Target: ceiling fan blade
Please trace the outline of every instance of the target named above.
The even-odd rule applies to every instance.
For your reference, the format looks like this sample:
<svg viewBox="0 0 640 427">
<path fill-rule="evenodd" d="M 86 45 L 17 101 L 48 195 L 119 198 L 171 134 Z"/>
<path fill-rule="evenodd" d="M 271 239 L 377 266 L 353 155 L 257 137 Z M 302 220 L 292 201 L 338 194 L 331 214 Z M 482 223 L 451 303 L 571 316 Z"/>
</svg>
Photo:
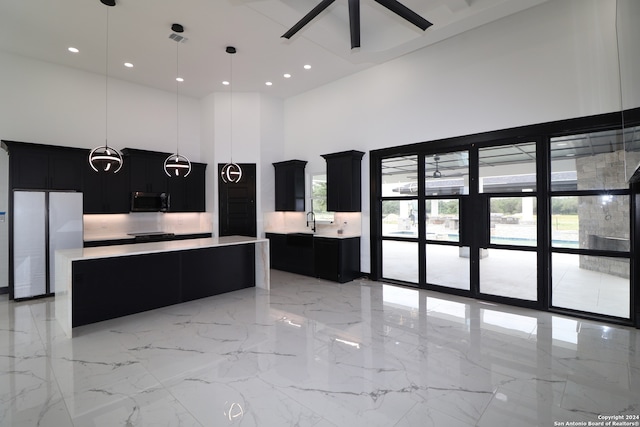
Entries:
<svg viewBox="0 0 640 427">
<path fill-rule="evenodd" d="M 349 0 L 348 4 L 349 6 L 350 33 L 351 37 L 351 48 L 360 48 L 360 10 L 359 6 L 360 4 L 360 0 Z"/>
<path fill-rule="evenodd" d="M 396 0 L 375 0 L 375 1 L 388 9 L 411 23 L 415 25 L 423 30 L 425 30 L 433 24 L 422 17 L 413 11 Z"/>
<path fill-rule="evenodd" d="M 289 39 L 318 15 L 336 0 L 324 0 L 315 7 L 297 23 L 283 35 L 281 37 Z"/>
</svg>

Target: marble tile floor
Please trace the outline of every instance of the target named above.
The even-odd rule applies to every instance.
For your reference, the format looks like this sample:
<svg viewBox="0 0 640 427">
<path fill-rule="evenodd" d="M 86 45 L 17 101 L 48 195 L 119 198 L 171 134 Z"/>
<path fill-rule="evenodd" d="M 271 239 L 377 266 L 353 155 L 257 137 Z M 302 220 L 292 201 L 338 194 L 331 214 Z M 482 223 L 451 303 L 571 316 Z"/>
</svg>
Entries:
<svg viewBox="0 0 640 427">
<path fill-rule="evenodd" d="M 272 270 L 271 291 L 253 288 L 82 327 L 73 339 L 66 338 L 56 322 L 52 298 L 16 303 L 0 295 L 0 426 L 319 426 L 560 426 L 570 422 L 597 421 L 604 416 L 626 416 L 631 424 L 640 425 L 640 330 L 572 318 L 362 280 L 342 285 Z"/>
</svg>

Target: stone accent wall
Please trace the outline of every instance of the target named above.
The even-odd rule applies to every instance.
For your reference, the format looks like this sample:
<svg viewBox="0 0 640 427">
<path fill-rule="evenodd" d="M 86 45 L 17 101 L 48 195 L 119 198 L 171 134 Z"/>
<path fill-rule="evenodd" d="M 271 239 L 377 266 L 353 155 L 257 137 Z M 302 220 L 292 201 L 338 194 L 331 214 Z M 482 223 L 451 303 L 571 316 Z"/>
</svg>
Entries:
<svg viewBox="0 0 640 427">
<path fill-rule="evenodd" d="M 627 197 L 615 196 L 608 201 L 605 197 L 581 197 L 578 208 L 579 222 L 579 239 L 581 248 L 602 249 L 629 251 L 629 201 Z M 578 190 L 601 189 L 619 189 L 628 187 L 625 170 L 625 152 L 621 150 L 616 152 L 595 155 L 576 159 L 577 180 Z M 622 259 L 586 256 L 580 256 L 580 268 L 604 273 L 626 278 L 630 278 L 630 262 L 626 259 Z"/>
</svg>

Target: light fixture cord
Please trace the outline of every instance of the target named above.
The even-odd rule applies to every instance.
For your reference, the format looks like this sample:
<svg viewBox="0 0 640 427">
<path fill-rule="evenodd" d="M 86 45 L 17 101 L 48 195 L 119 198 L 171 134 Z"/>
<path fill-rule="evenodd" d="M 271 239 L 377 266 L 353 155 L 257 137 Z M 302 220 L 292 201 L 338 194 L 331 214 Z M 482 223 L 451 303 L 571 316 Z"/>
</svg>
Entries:
<svg viewBox="0 0 640 427">
<path fill-rule="evenodd" d="M 623 149 L 626 153 L 626 148 L 625 135 L 624 105 L 623 98 L 623 87 L 622 78 L 620 50 L 619 29 L 618 27 L 619 23 L 619 13 L 618 8 L 619 4 L 619 0 L 616 0 L 616 4 L 615 11 L 616 15 L 615 20 L 616 44 L 616 49 L 618 66 L 619 84 L 620 105 L 622 136 Z M 628 180 L 627 171 L 627 163 L 626 154 L 623 157 L 625 180 Z"/>
<path fill-rule="evenodd" d="M 106 30 L 106 38 L 105 61 L 105 148 L 109 147 L 108 146 L 108 75 L 109 53 L 109 11 L 110 7 L 107 7 Z"/>
<path fill-rule="evenodd" d="M 234 53 L 230 53 L 230 74 L 229 81 L 230 101 L 229 99 L 230 107 L 230 132 L 230 163 L 233 164 L 233 57 Z"/>
<path fill-rule="evenodd" d="M 176 155 L 179 156 L 179 86 L 180 82 L 178 81 L 179 75 L 179 41 L 176 41 L 176 99 Z"/>
</svg>

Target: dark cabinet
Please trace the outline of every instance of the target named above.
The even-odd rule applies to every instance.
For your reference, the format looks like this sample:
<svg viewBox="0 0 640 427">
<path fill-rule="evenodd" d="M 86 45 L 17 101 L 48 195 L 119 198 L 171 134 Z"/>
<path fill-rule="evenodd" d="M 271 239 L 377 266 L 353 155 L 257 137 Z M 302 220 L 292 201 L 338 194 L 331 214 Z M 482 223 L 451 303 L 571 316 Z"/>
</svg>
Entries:
<svg viewBox="0 0 640 427">
<path fill-rule="evenodd" d="M 163 193 L 167 192 L 168 177 L 164 170 L 164 160 L 171 154 L 141 150 L 127 148 L 122 151 L 126 155 L 125 162 L 129 162 L 130 188 L 130 192 L 144 192 Z"/>
<path fill-rule="evenodd" d="M 364 153 L 359 151 L 352 150 L 343 152 L 323 155 L 327 163 L 327 210 L 335 212 L 357 212 L 361 211 L 361 161 Z"/>
<path fill-rule="evenodd" d="M 162 253 L 76 261 L 72 263 L 73 295 L 72 311 L 73 315 L 72 323 L 74 327 L 175 304 L 181 302 L 179 285 L 180 281 L 180 256 L 178 251 Z"/>
<path fill-rule="evenodd" d="M 206 201 L 205 178 L 206 164 L 192 162 L 192 169 L 190 174 L 186 177 L 167 177 L 168 181 L 168 190 L 170 197 L 170 203 L 169 212 L 204 212 L 206 209 Z"/>
<path fill-rule="evenodd" d="M 305 233 L 292 233 L 288 234 L 266 233 L 266 237 L 270 240 L 270 267 L 280 270 L 308 276 L 315 276 L 313 246 L 313 235 Z"/>
<path fill-rule="evenodd" d="M 291 233 L 287 234 L 273 233 L 266 233 L 270 247 L 270 266 L 275 269 L 303 275 L 344 283 L 355 279 L 361 276 L 360 269 L 360 237 L 341 238 L 320 237 L 307 233 Z"/>
<path fill-rule="evenodd" d="M 129 190 L 129 166 L 126 160 L 118 173 L 100 173 L 93 170 L 88 164 L 83 167 L 83 210 L 85 214 L 108 214 L 129 213 L 131 204 Z"/>
<path fill-rule="evenodd" d="M 316 276 L 323 279 L 344 283 L 355 279 L 361 276 L 360 269 L 360 237 L 339 239 L 316 237 L 314 240 L 315 270 Z"/>
<path fill-rule="evenodd" d="M 10 157 L 10 185 L 12 189 L 34 189 L 69 190 L 82 191 L 82 170 L 88 163 L 88 151 L 83 149 L 36 144 L 8 141 L 2 141 L 4 147 L 8 150 Z"/>
<path fill-rule="evenodd" d="M 228 246 L 115 257 L 79 260 L 72 263 L 72 285 L 73 289 L 72 302 L 72 327 L 79 326 L 141 312 L 191 300 L 255 286 L 255 244 L 241 244 Z"/>
<path fill-rule="evenodd" d="M 255 286 L 255 245 L 249 244 L 247 245 L 231 245 L 226 247 L 208 248 L 180 252 L 181 256 L 182 280 L 181 301 L 189 301 Z"/>
<path fill-rule="evenodd" d="M 294 211 L 305 212 L 305 176 L 304 171 L 307 161 L 295 160 L 273 163 L 275 170 L 275 211 Z"/>
<path fill-rule="evenodd" d="M 122 150 L 125 156 L 123 168 L 117 174 L 108 174 L 95 172 L 88 163 L 89 150 L 2 140 L 2 147 L 9 152 L 10 185 L 11 189 L 70 190 L 83 191 L 83 213 L 88 214 L 104 214 L 129 213 L 131 205 L 131 192 L 138 191 L 160 193 L 170 192 L 171 200 L 170 212 L 204 212 L 206 208 L 205 203 L 205 176 L 206 164 L 192 162 L 192 173 L 186 178 L 169 178 L 164 171 L 164 160 L 170 155 L 165 153 L 133 149 Z"/>
</svg>

